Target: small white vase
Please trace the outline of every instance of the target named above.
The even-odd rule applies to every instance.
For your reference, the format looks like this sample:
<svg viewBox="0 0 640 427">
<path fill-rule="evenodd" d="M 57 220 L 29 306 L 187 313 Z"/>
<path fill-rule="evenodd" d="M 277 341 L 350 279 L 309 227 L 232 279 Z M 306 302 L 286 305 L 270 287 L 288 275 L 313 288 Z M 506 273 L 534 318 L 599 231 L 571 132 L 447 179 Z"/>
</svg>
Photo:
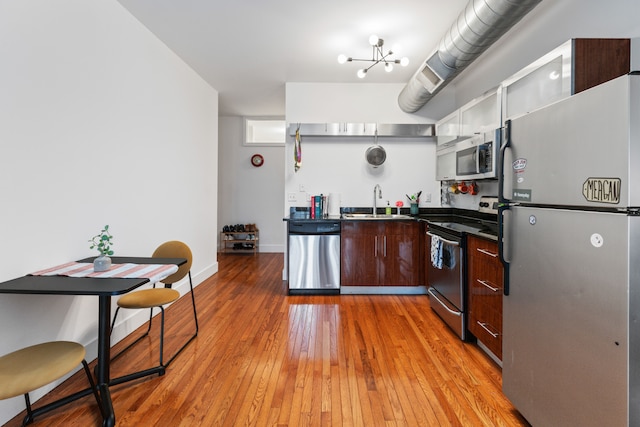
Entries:
<svg viewBox="0 0 640 427">
<path fill-rule="evenodd" d="M 107 256 L 102 255 L 94 259 L 93 265 L 94 263 L 94 271 L 96 272 L 100 272 L 107 271 L 110 269 L 111 265 L 111 258 Z"/>
</svg>

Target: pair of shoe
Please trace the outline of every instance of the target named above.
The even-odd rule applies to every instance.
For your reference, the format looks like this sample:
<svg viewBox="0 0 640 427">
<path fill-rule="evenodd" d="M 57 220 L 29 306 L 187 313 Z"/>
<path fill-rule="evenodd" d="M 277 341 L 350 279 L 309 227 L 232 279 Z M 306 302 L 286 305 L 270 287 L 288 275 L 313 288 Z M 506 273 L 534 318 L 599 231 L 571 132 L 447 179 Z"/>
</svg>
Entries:
<svg viewBox="0 0 640 427">
<path fill-rule="evenodd" d="M 234 251 L 235 250 L 248 249 L 253 249 L 254 247 L 253 243 L 235 243 L 233 246 Z"/>
</svg>

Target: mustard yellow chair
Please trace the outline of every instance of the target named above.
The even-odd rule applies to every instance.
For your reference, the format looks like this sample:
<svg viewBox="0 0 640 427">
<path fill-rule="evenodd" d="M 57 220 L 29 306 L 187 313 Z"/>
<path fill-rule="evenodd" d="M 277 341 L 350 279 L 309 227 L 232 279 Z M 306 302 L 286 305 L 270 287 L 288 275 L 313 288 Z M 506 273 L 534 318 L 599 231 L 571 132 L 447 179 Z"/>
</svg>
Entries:
<svg viewBox="0 0 640 427">
<path fill-rule="evenodd" d="M 32 410 L 29 393 L 62 377 L 82 363 L 92 390 L 102 414 L 103 411 L 95 384 L 85 358 L 85 348 L 78 343 L 66 341 L 53 341 L 35 345 L 18 350 L 0 357 L 0 400 L 24 395 L 27 413 L 23 421 L 23 426 L 34 421 L 35 417 L 64 405 L 84 395 L 82 392 L 61 399 Z"/>
<path fill-rule="evenodd" d="M 188 261 L 179 267 L 177 272 L 163 280 L 164 287 L 157 287 L 154 283 L 153 288 L 131 292 L 122 296 L 117 303 L 117 307 L 111 327 L 113 329 L 120 308 L 131 309 L 151 309 L 148 330 L 120 352 L 110 359 L 113 360 L 121 355 L 144 337 L 148 335 L 151 329 L 153 317 L 153 308 L 161 308 L 160 352 L 159 361 L 160 366 L 167 367 L 175 358 L 198 334 L 198 323 L 195 299 L 193 291 L 193 285 L 190 271 L 192 263 L 192 253 L 190 249 L 185 243 L 178 241 L 169 241 L 160 245 L 153 253 L 152 258 L 183 258 Z M 164 306 L 177 300 L 180 296 L 179 292 L 171 288 L 173 284 L 181 280 L 188 275 L 189 280 L 190 292 L 195 324 L 195 332 L 169 360 L 164 364 L 164 320 L 165 316 Z"/>
</svg>

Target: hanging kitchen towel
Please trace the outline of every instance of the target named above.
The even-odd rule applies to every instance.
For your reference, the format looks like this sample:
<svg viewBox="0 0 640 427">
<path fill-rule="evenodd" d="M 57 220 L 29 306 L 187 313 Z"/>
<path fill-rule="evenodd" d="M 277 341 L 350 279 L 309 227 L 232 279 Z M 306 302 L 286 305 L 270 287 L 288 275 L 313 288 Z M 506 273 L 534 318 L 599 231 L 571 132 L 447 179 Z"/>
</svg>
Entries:
<svg viewBox="0 0 640 427">
<path fill-rule="evenodd" d="M 443 261 L 443 245 L 441 239 L 437 236 L 431 235 L 431 261 L 433 266 L 438 269 L 442 269 Z"/>
<path fill-rule="evenodd" d="M 443 269 L 454 270 L 456 267 L 457 261 L 456 252 L 456 247 L 449 245 L 444 245 L 442 251 L 442 265 Z"/>
<path fill-rule="evenodd" d="M 294 171 L 296 172 L 300 169 L 301 165 L 302 155 L 301 148 L 301 144 L 300 127 L 299 124 L 295 134 L 294 155 Z"/>
</svg>

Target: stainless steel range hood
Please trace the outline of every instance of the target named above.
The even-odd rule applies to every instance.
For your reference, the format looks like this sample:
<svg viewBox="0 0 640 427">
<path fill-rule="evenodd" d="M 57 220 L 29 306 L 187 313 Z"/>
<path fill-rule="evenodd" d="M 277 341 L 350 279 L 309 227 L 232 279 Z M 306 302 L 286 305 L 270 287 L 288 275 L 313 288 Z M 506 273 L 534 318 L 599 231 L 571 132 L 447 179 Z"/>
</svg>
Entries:
<svg viewBox="0 0 640 427">
<path fill-rule="evenodd" d="M 428 101 L 457 75 L 504 34 L 524 16 L 534 8 L 541 0 L 470 0 L 466 7 L 442 38 L 437 49 L 428 57 L 401 92 L 398 99 L 399 105 L 402 110 L 409 113 L 416 112 L 425 105 Z"/>
</svg>

